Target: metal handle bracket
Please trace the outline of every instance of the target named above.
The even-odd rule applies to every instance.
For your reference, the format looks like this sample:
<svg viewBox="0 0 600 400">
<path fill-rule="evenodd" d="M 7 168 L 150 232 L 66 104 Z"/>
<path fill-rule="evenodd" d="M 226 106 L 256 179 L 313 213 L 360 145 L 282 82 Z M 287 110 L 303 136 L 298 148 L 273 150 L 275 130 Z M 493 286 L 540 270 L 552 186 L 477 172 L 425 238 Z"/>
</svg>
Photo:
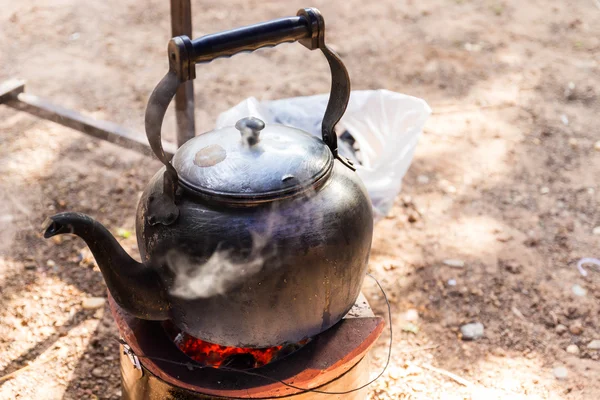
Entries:
<svg viewBox="0 0 600 400">
<path fill-rule="evenodd" d="M 169 180 L 176 186 L 178 180 L 176 172 L 170 162 L 170 158 L 164 151 L 161 138 L 161 128 L 165 113 L 180 84 L 196 77 L 195 64 L 209 62 L 220 57 L 229 57 L 240 52 L 253 51 L 263 47 L 271 47 L 282 43 L 298 41 L 309 50 L 320 49 L 327 60 L 331 71 L 331 85 L 330 96 L 322 122 L 322 138 L 334 156 L 338 158 L 337 138 L 334 128 L 345 112 L 350 96 L 350 82 L 348 72 L 338 55 L 325 44 L 325 22 L 320 12 L 315 8 L 306 8 L 298 11 L 297 16 L 278 19 L 262 23 L 204 36 L 192 41 L 186 36 L 173 37 L 168 44 L 169 71 L 156 87 L 150 97 L 146 111 L 145 120 L 146 133 L 151 147 L 156 156 L 166 166 Z M 170 198 L 174 197 L 165 193 Z M 350 166 L 342 160 L 345 165 Z"/>
</svg>

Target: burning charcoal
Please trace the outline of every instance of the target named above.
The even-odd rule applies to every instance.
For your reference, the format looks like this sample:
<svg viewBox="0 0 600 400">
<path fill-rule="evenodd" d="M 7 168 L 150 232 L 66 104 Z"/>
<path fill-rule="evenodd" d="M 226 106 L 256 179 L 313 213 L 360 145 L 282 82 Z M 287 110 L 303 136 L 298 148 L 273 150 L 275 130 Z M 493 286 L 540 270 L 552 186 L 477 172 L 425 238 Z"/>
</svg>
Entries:
<svg viewBox="0 0 600 400">
<path fill-rule="evenodd" d="M 167 321 L 162 324 L 164 329 L 168 336 L 179 349 L 190 358 L 202 365 L 217 368 L 223 367 L 241 369 L 254 368 L 258 368 L 290 354 L 304 346 L 309 340 L 304 340 L 300 342 L 282 346 L 277 346 L 265 348 L 254 348 L 234 347 L 224 346 L 208 342 L 194 337 L 182 331 L 173 324 Z"/>
</svg>

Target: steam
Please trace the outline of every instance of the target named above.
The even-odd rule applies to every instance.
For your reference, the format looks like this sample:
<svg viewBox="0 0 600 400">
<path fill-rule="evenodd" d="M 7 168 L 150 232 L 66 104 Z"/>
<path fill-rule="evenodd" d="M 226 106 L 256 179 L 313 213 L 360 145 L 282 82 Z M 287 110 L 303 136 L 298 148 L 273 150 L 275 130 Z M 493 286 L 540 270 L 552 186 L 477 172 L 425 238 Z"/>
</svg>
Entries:
<svg viewBox="0 0 600 400">
<path fill-rule="evenodd" d="M 309 186 L 301 196 L 294 200 L 294 205 L 289 212 L 282 212 L 277 202 L 273 203 L 264 217 L 264 224 L 260 232 L 250 231 L 252 242 L 249 255 L 242 257 L 239 252 L 229 247 L 225 248 L 222 242 L 207 261 L 200 260 L 190 256 L 178 250 L 170 250 L 166 256 L 166 263 L 175 276 L 170 289 L 171 295 L 185 299 L 207 298 L 227 293 L 243 282 L 262 271 L 264 267 L 275 268 L 279 265 L 277 249 L 273 242 L 273 237 L 275 230 L 287 238 L 297 237 L 299 241 L 305 232 L 310 232 L 310 236 L 317 240 L 322 233 L 323 223 L 323 215 L 319 212 L 323 205 L 313 188 Z"/>
<path fill-rule="evenodd" d="M 252 249 L 248 257 L 237 261 L 232 249 L 224 249 L 218 247 L 208 260 L 202 263 L 195 260 L 187 255 L 175 250 L 168 252 L 166 258 L 167 264 L 176 276 L 170 293 L 175 296 L 186 299 L 207 298 L 225 294 L 242 282 L 261 271 L 266 259 L 274 256 L 274 252 L 269 252 L 267 246 L 271 236 L 251 232 L 252 240 Z"/>
</svg>

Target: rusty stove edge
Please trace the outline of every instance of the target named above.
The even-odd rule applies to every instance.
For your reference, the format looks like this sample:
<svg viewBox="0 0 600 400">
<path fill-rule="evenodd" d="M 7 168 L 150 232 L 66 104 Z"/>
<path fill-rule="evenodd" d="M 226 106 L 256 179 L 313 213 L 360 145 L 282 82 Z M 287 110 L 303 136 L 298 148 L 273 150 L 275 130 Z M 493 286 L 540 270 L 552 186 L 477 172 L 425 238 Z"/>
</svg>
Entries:
<svg viewBox="0 0 600 400">
<path fill-rule="evenodd" d="M 324 370 L 308 369 L 301 372 L 284 380 L 288 384 L 301 388 L 314 389 L 336 380 L 360 362 L 371 348 L 384 329 L 385 323 L 382 317 L 365 317 L 353 318 L 344 318 L 347 323 L 355 324 L 360 321 L 369 322 L 371 326 L 370 332 L 366 335 L 361 343 L 334 363 Z M 278 382 L 260 386 L 234 390 L 228 389 L 222 389 L 202 388 L 202 392 L 198 392 L 198 387 L 179 380 L 164 371 L 151 360 L 146 358 L 140 358 L 141 364 L 149 371 L 157 377 L 170 384 L 201 394 L 228 397 L 257 399 L 289 396 L 305 392 L 307 390 L 297 390 Z M 117 323 L 120 335 L 131 348 L 135 354 L 143 354 L 143 353 L 128 322 L 126 313 L 117 306 L 109 293 L 108 298 L 111 312 Z"/>
</svg>

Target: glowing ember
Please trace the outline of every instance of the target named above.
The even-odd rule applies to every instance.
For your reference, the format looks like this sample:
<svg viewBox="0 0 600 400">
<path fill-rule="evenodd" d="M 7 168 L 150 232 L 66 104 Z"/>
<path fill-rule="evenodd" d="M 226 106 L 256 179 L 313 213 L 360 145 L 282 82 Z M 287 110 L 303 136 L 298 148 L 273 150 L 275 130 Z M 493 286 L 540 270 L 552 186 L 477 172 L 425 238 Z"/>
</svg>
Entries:
<svg viewBox="0 0 600 400">
<path fill-rule="evenodd" d="M 265 348 L 254 348 L 230 347 L 212 343 L 196 338 L 184 332 L 171 325 L 164 327 L 173 341 L 181 351 L 194 360 L 203 365 L 215 367 L 216 368 L 225 367 L 241 369 L 258 368 L 292 353 L 307 343 L 309 339 L 304 340 L 296 344 L 290 344 L 283 346 L 277 346 Z"/>
</svg>

